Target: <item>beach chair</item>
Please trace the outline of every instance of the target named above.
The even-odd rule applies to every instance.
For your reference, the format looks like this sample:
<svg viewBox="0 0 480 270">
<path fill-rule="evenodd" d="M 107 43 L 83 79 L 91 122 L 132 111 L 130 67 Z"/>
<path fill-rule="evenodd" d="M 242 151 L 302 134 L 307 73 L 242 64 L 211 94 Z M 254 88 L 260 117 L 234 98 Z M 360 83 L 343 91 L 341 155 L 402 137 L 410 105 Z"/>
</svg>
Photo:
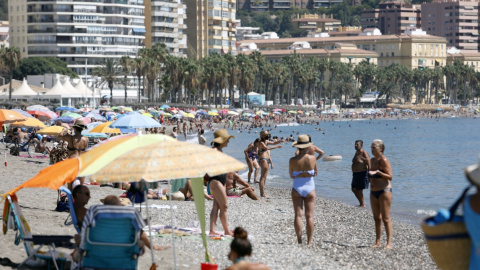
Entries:
<svg viewBox="0 0 480 270">
<path fill-rule="evenodd" d="M 100 205 L 94 205 L 89 208 L 86 214 L 82 227 L 80 250 L 80 260 L 79 269 L 91 268 L 98 269 L 137 269 L 138 255 L 140 255 L 139 242 L 141 231 L 145 224 L 140 214 L 135 208 L 131 207 Z"/>
<path fill-rule="evenodd" d="M 19 206 L 15 195 L 11 196 L 7 194 L 7 199 L 9 203 L 9 216 L 8 218 L 13 227 L 16 232 L 15 243 L 17 245 L 22 241 L 23 241 L 28 257 L 17 267 L 20 268 L 23 264 L 36 265 L 43 264 L 42 261 L 46 262 L 48 269 L 52 269 L 52 265 L 57 269 L 63 269 L 67 261 L 73 262 L 70 254 L 60 252 L 56 250 L 57 247 L 74 248 L 75 244 L 70 241 L 74 238 L 70 235 L 59 235 L 55 236 L 39 235 L 32 235 L 30 228 Z M 46 251 L 43 247 L 47 247 Z"/>
<path fill-rule="evenodd" d="M 69 211 L 69 215 L 65 221 L 64 224 L 67 226 L 73 225 L 78 234 L 79 232 L 80 234 L 81 229 L 78 225 L 78 221 L 76 215 L 73 204 L 73 198 L 71 193 L 69 189 L 64 186 L 62 186 L 59 188 L 59 192 L 63 192 L 67 195 L 68 201 Z"/>
</svg>

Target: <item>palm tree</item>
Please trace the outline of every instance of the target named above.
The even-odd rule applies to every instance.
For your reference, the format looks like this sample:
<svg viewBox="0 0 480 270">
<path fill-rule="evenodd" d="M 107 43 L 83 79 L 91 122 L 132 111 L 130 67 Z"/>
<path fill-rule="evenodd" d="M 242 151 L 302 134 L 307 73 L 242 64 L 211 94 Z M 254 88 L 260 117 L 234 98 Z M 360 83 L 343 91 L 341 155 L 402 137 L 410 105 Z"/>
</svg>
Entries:
<svg viewBox="0 0 480 270">
<path fill-rule="evenodd" d="M 239 76 L 240 95 L 242 99 L 241 107 L 243 108 L 246 103 L 246 95 L 253 86 L 253 82 L 255 77 L 256 70 L 256 66 L 254 62 L 248 57 L 244 54 L 240 53 L 236 58 L 239 71 L 240 71 Z"/>
<path fill-rule="evenodd" d="M 117 75 L 118 72 L 121 68 L 118 64 L 117 60 L 109 58 L 108 58 L 99 66 L 95 67 L 92 73 L 96 76 L 100 77 L 101 79 L 100 84 L 102 85 L 107 84 L 107 85 L 110 90 L 110 104 L 113 104 L 113 88 L 115 83 L 119 82 Z"/>
<path fill-rule="evenodd" d="M 132 62 L 132 69 L 135 70 L 135 75 L 137 76 L 138 80 L 138 92 L 137 94 L 138 102 L 140 102 L 141 93 L 141 89 L 140 85 L 141 79 L 144 75 L 145 71 L 145 63 L 143 58 L 139 56 L 140 57 L 136 57 Z"/>
<path fill-rule="evenodd" d="M 277 100 L 277 97 L 278 93 L 279 95 L 279 90 L 282 85 L 289 81 L 289 75 L 288 68 L 283 64 L 279 63 L 275 63 L 272 65 L 273 73 L 272 84 L 273 92 L 272 96 L 274 105 L 277 105 L 282 101 L 283 93 L 281 93 Z"/>
<path fill-rule="evenodd" d="M 21 54 L 20 49 L 16 47 L 2 48 L 0 51 L 1 60 L 2 64 L 7 71 L 8 71 L 10 83 L 9 88 L 9 100 L 13 99 L 12 98 L 12 89 L 13 73 L 16 68 L 20 65 Z"/>
<path fill-rule="evenodd" d="M 239 72 L 237 64 L 235 57 L 230 53 L 226 54 L 224 54 L 223 57 L 224 58 L 227 70 L 228 78 L 229 93 L 230 107 L 234 107 L 234 87 L 238 82 L 238 76 Z"/>
<path fill-rule="evenodd" d="M 128 56 L 122 56 L 119 62 L 120 66 L 121 65 L 124 76 L 123 82 L 124 86 L 124 102 L 126 105 L 127 101 L 127 95 L 128 77 L 129 73 L 130 75 L 131 63 L 131 58 Z"/>
</svg>

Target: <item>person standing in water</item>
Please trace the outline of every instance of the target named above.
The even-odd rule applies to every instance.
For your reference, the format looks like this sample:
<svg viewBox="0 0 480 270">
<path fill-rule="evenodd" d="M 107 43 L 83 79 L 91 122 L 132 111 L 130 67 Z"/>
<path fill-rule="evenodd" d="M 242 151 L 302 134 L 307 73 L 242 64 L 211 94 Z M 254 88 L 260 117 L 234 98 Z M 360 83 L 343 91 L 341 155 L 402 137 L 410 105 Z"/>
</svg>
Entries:
<svg viewBox="0 0 480 270">
<path fill-rule="evenodd" d="M 368 171 L 370 167 L 370 159 L 368 154 L 363 148 L 363 141 L 358 139 L 355 143 L 355 148 L 356 152 L 352 160 L 352 169 L 353 175 L 352 179 L 351 186 L 352 191 L 358 200 L 361 207 L 365 207 L 364 200 L 363 189 L 368 189 L 369 185 Z"/>
</svg>

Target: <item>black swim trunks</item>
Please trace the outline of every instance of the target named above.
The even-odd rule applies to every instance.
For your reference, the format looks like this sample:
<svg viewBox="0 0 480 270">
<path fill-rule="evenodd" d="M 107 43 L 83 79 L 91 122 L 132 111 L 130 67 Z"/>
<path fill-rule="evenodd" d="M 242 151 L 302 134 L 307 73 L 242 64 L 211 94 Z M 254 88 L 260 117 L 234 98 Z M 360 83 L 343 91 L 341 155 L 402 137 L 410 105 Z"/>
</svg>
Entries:
<svg viewBox="0 0 480 270">
<path fill-rule="evenodd" d="M 369 186 L 368 171 L 363 171 L 365 172 L 354 172 L 353 175 L 351 186 L 352 190 L 354 188 L 358 190 L 368 189 Z"/>
<path fill-rule="evenodd" d="M 226 184 L 226 174 L 220 174 L 222 175 L 218 175 L 210 177 L 209 178 L 208 182 L 209 181 L 216 180 L 222 183 L 223 186 L 227 185 Z"/>
</svg>

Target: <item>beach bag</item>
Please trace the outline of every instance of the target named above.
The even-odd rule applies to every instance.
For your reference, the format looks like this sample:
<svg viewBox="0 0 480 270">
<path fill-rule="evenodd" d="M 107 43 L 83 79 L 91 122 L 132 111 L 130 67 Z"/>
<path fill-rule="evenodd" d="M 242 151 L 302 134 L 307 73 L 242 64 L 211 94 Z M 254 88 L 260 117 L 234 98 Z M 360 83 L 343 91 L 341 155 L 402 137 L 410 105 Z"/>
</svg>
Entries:
<svg viewBox="0 0 480 270">
<path fill-rule="evenodd" d="M 63 194 L 63 196 L 60 191 L 58 191 L 57 204 L 55 211 L 60 212 L 69 212 L 70 210 L 68 203 L 68 199 L 66 195 L 67 194 Z"/>
<path fill-rule="evenodd" d="M 424 233 L 426 242 L 431 255 L 439 268 L 446 270 L 451 269 L 460 270 L 469 268 L 470 258 L 471 240 L 464 222 L 462 216 L 455 215 L 456 211 L 463 200 L 470 187 L 467 187 L 457 201 L 449 208 L 450 216 L 447 221 L 437 224 L 432 225 L 435 217 L 431 217 L 424 219 L 421 223 L 421 227 Z"/>
</svg>

